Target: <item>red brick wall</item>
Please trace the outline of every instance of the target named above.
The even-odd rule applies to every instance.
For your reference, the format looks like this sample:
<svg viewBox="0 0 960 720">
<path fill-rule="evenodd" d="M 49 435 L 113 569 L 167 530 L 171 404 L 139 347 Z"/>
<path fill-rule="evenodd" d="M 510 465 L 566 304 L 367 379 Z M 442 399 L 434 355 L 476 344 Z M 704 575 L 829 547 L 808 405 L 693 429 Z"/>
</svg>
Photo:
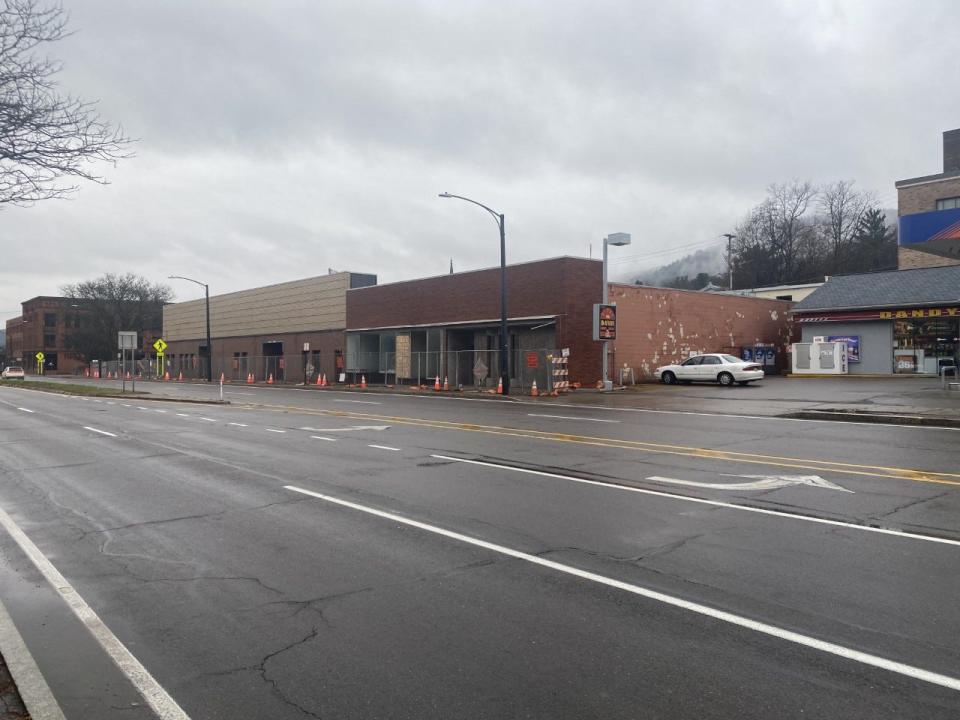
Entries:
<svg viewBox="0 0 960 720">
<path fill-rule="evenodd" d="M 592 304 L 601 300 L 602 266 L 600 261 L 564 257 L 543 261 L 507 266 L 508 314 L 510 318 L 557 315 L 557 344 L 571 349 L 570 380 L 593 384 L 599 376 L 601 357 L 599 344 L 591 340 Z M 500 315 L 500 269 L 490 269 L 355 289 L 347 292 L 347 330 L 424 325 L 443 325 L 448 323 L 498 319 Z"/>
<path fill-rule="evenodd" d="M 786 357 L 786 349 L 791 339 L 792 326 L 786 312 L 793 306 L 792 302 L 708 293 L 626 285 L 611 284 L 610 297 L 618 305 L 618 328 L 611 361 L 611 376 L 615 381 L 624 363 L 633 368 L 638 380 L 645 378 L 650 379 L 655 368 L 688 357 L 691 352 L 728 352 L 739 355 L 739 347 L 759 342 L 776 343 L 778 364 L 782 367 Z"/>
</svg>

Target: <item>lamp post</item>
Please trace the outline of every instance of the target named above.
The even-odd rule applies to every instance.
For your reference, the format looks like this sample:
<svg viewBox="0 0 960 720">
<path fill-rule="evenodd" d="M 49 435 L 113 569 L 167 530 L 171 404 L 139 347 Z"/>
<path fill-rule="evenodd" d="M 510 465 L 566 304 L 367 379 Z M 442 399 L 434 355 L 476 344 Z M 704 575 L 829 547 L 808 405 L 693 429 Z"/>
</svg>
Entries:
<svg viewBox="0 0 960 720">
<path fill-rule="evenodd" d="M 500 373 L 503 395 L 509 395 L 510 382 L 508 337 L 507 328 L 507 294 L 505 252 L 505 222 L 504 215 L 496 212 L 490 208 L 476 201 L 469 198 L 444 192 L 438 195 L 442 198 L 455 198 L 474 204 L 484 209 L 493 217 L 499 228 L 500 240 L 501 296 L 500 351 Z"/>
<path fill-rule="evenodd" d="M 731 233 L 725 233 L 720 235 L 727 238 L 727 244 L 728 276 L 728 289 L 732 291 L 733 289 L 732 264 L 732 240 L 736 238 L 736 235 Z"/>
<path fill-rule="evenodd" d="M 181 276 L 168 276 L 168 279 L 179 279 L 189 281 L 204 287 L 205 291 L 206 315 L 206 331 L 207 365 L 207 378 L 208 382 L 212 382 L 212 350 L 210 324 L 209 285 L 193 279 Z"/>
<path fill-rule="evenodd" d="M 604 238 L 603 243 L 603 258 L 602 262 L 603 282 L 602 300 L 603 304 L 608 304 L 609 300 L 608 291 L 608 245 L 623 246 L 631 244 L 631 234 L 619 232 L 613 233 Z M 609 341 L 604 341 L 602 351 L 603 355 L 602 362 L 602 375 L 604 390 L 608 389 L 609 376 L 609 371 L 608 367 L 609 363 L 608 350 Z"/>
</svg>

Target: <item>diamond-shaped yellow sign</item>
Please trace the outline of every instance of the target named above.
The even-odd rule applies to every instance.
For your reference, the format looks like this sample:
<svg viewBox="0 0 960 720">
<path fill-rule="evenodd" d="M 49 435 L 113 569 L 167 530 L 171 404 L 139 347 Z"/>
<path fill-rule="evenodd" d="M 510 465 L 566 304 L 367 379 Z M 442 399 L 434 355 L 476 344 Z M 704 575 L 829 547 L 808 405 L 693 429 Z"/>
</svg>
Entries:
<svg viewBox="0 0 960 720">
<path fill-rule="evenodd" d="M 166 342 L 162 338 L 158 338 L 153 345 L 153 348 L 159 353 L 163 353 L 168 346 Z"/>
<path fill-rule="evenodd" d="M 45 358 L 45 354 L 41 351 L 36 353 L 35 357 L 38 362 L 43 362 Z"/>
</svg>

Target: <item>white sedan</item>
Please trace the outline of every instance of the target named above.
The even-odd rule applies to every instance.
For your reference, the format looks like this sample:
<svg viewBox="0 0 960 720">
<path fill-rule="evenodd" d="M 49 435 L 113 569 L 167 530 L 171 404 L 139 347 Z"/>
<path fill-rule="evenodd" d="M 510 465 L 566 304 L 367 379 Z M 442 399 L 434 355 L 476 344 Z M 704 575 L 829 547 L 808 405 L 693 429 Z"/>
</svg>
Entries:
<svg viewBox="0 0 960 720">
<path fill-rule="evenodd" d="M 764 372 L 761 366 L 752 361 L 745 361 L 731 355 L 715 353 L 693 356 L 679 364 L 668 365 L 657 368 L 656 375 L 665 384 L 674 384 L 678 382 L 717 382 L 725 386 L 732 386 L 735 382 L 741 385 L 764 379 Z"/>
<path fill-rule="evenodd" d="M 7 366 L 2 371 L 2 379 L 11 379 L 15 378 L 24 379 L 25 375 L 23 368 L 15 366 Z"/>
</svg>

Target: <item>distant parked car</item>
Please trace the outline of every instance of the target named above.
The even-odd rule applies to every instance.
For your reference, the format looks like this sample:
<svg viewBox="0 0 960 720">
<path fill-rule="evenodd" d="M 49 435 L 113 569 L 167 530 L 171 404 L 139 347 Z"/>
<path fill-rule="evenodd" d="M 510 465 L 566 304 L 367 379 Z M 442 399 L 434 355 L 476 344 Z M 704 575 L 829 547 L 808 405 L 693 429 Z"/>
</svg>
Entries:
<svg viewBox="0 0 960 720">
<path fill-rule="evenodd" d="M 725 386 L 731 386 L 735 382 L 741 385 L 764 379 L 763 367 L 752 361 L 745 361 L 731 355 L 712 353 L 691 357 L 681 363 L 668 365 L 657 368 L 656 373 L 660 380 L 667 384 L 698 382 L 717 382 Z"/>
<path fill-rule="evenodd" d="M 2 379 L 12 379 L 16 378 L 21 379 L 25 379 L 25 374 L 22 367 L 12 366 L 7 366 L 2 371 Z"/>
</svg>

